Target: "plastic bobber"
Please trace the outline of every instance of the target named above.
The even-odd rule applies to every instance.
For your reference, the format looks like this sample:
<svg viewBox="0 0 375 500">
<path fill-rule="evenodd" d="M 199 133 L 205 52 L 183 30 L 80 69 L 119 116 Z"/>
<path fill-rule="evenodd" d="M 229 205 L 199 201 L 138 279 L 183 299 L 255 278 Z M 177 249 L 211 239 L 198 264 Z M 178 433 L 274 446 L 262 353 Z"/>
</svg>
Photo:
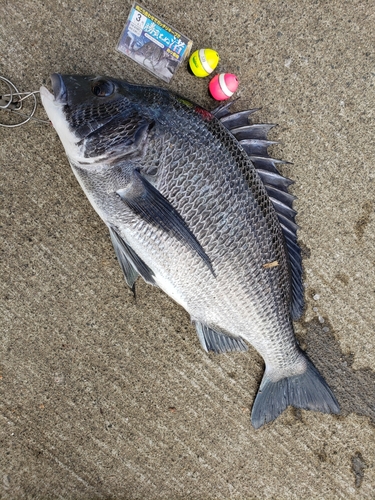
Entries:
<svg viewBox="0 0 375 500">
<path fill-rule="evenodd" d="M 191 69 L 194 75 L 198 77 L 205 77 L 212 73 L 212 72 L 217 66 L 220 58 L 217 52 L 212 49 L 207 48 L 203 49 L 197 50 L 190 56 L 189 63 Z"/>
<path fill-rule="evenodd" d="M 215 75 L 209 84 L 209 90 L 213 98 L 219 101 L 229 99 L 234 93 L 237 89 L 239 84 L 237 76 L 233 74 L 227 73 L 220 73 L 222 74 Z"/>
</svg>

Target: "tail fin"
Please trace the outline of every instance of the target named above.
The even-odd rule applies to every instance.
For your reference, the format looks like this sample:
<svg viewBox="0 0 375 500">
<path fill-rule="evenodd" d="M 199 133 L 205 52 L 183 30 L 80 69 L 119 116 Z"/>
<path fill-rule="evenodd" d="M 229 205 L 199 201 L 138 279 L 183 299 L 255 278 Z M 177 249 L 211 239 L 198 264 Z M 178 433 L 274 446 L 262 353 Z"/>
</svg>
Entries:
<svg viewBox="0 0 375 500">
<path fill-rule="evenodd" d="M 267 376 L 267 372 L 264 375 L 259 390 L 254 402 L 252 410 L 251 419 L 252 424 L 255 428 L 259 428 L 264 424 L 272 421 L 278 417 L 289 405 L 299 408 L 327 413 L 333 413 L 338 414 L 340 410 L 338 403 L 328 385 L 310 360 L 306 357 L 307 368 L 305 372 L 301 374 L 283 378 L 273 383 Z"/>
</svg>

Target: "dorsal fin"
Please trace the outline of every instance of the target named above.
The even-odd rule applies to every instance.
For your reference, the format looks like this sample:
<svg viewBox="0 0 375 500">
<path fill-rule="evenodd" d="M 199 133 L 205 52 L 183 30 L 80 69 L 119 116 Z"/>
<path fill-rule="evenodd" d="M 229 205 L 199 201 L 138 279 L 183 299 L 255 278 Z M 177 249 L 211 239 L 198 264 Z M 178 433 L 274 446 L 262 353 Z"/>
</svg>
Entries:
<svg viewBox="0 0 375 500">
<path fill-rule="evenodd" d="M 277 195 L 274 194 L 274 196 L 270 196 L 270 198 L 274 206 L 277 207 L 277 212 L 287 217 L 294 222 L 295 222 L 295 216 L 297 213 L 289 204 L 284 202 L 279 198 L 278 194 L 283 192 L 278 191 Z"/>
<path fill-rule="evenodd" d="M 277 160 L 273 158 L 268 157 L 257 156 L 251 153 L 251 147 L 245 144 L 245 147 L 243 146 L 245 150 L 248 154 L 252 162 L 257 170 L 261 169 L 262 170 L 267 170 L 279 174 L 279 172 L 276 166 L 278 164 L 285 164 L 289 162 L 281 160 Z M 240 141 L 241 146 L 243 141 Z"/>
<path fill-rule="evenodd" d="M 255 155 L 266 158 L 269 158 L 268 152 L 267 150 L 270 145 L 279 144 L 275 141 L 270 141 L 262 139 L 247 139 L 243 139 L 239 141 L 241 145 L 246 151 L 250 151 L 252 155 Z"/>
<path fill-rule="evenodd" d="M 275 165 L 288 162 L 271 158 L 268 154 L 267 150 L 269 146 L 276 143 L 267 139 L 269 130 L 275 126 L 274 124 L 249 124 L 249 117 L 256 109 L 231 114 L 228 106 L 219 109 L 215 115 L 228 130 L 232 133 L 249 157 L 263 182 L 272 203 L 278 216 L 283 233 L 289 259 L 291 272 L 292 294 L 291 313 L 294 320 L 299 319 L 302 314 L 304 305 L 302 274 L 301 251 L 297 241 L 297 231 L 298 227 L 295 221 L 296 212 L 292 207 L 295 197 L 287 192 L 293 181 L 281 175 Z"/>
<path fill-rule="evenodd" d="M 270 185 L 267 185 L 267 191 L 270 197 L 275 199 L 276 198 L 281 202 L 287 205 L 291 208 L 293 207 L 293 202 L 296 198 L 295 196 L 287 192 L 281 191 L 274 187 Z"/>
<path fill-rule="evenodd" d="M 219 116 L 214 113 L 228 129 L 232 129 L 237 127 L 241 127 L 249 124 L 249 119 L 248 121 L 249 116 L 259 110 L 259 108 L 254 108 L 256 109 L 248 110 L 232 114 L 228 113 L 227 109 L 225 115 Z M 223 109 L 218 112 L 218 114 L 223 113 Z"/>
<path fill-rule="evenodd" d="M 267 140 L 267 136 L 269 131 L 270 130 L 277 125 L 274 124 L 251 124 L 253 125 L 248 125 L 232 129 L 230 129 L 231 133 L 235 136 L 237 140 L 241 141 L 242 140 L 254 139 Z"/>
<path fill-rule="evenodd" d="M 282 191 L 283 189 L 286 193 L 288 188 L 293 182 L 292 180 L 282 176 L 281 174 L 272 172 L 258 168 L 256 169 L 263 182 L 265 186 L 270 185 Z"/>
</svg>

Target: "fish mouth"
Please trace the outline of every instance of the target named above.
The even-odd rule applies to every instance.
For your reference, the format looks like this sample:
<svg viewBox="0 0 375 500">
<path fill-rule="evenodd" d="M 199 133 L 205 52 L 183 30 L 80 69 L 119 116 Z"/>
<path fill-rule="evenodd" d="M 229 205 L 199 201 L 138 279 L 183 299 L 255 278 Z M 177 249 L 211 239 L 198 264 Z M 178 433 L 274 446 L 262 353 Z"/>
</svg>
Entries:
<svg viewBox="0 0 375 500">
<path fill-rule="evenodd" d="M 57 105 L 63 105 L 67 104 L 67 91 L 66 86 L 61 75 L 57 73 L 53 73 L 50 77 L 51 84 L 52 88 L 52 93 L 44 86 L 40 87 L 40 92 L 42 100 L 43 106 L 46 101 Z"/>
<path fill-rule="evenodd" d="M 78 162 L 81 156 L 81 152 L 77 144 L 80 139 L 72 128 L 67 119 L 65 109 L 68 103 L 68 94 L 66 86 L 61 75 L 57 73 L 53 73 L 50 78 L 51 84 L 48 84 L 49 89 L 45 86 L 40 87 L 40 97 L 44 108 L 50 121 L 58 134 L 68 156 L 73 162 Z"/>
<path fill-rule="evenodd" d="M 62 104 L 66 104 L 67 102 L 67 90 L 64 82 L 61 75 L 57 73 L 53 73 L 50 78 L 51 80 L 54 98 L 54 100 Z"/>
</svg>

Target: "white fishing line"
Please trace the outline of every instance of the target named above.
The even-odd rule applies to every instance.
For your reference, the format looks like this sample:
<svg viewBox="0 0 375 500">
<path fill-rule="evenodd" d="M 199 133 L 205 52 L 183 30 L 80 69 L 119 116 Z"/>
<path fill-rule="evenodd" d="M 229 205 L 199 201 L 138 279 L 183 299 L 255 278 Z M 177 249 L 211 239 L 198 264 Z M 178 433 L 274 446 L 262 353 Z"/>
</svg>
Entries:
<svg viewBox="0 0 375 500">
<path fill-rule="evenodd" d="M 26 118 L 22 121 L 17 123 L 5 123 L 0 120 L 0 126 L 7 128 L 15 128 L 25 124 L 32 120 L 46 124 L 50 123 L 48 121 L 39 119 L 34 117 L 38 105 L 36 94 L 40 93 L 39 91 L 27 92 L 19 92 L 16 86 L 8 79 L 0 75 L 0 82 L 6 85 L 8 89 L 8 93 L 0 94 L 0 111 L 9 112 Z M 29 114 L 22 112 L 24 100 L 32 98 L 32 108 Z"/>
</svg>

